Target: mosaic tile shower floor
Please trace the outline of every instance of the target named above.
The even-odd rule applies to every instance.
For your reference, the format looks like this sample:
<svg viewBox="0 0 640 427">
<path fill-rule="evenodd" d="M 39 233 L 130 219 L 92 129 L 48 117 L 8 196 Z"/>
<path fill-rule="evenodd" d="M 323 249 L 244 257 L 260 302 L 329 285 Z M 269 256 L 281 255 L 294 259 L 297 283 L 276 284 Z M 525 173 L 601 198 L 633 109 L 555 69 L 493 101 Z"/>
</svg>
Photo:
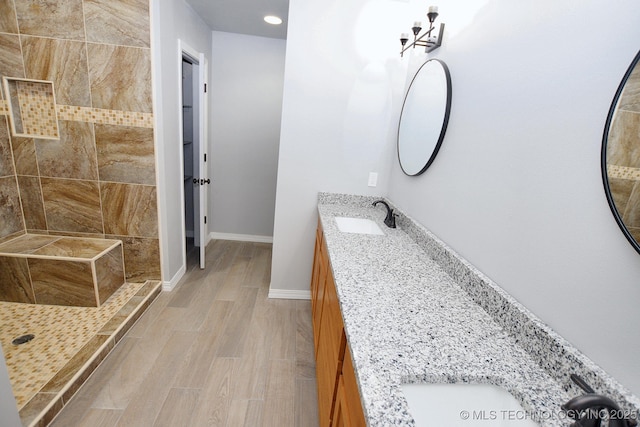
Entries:
<svg viewBox="0 0 640 427">
<path fill-rule="evenodd" d="M 18 409 L 22 408 L 67 363 L 87 342 L 93 338 L 144 285 L 143 283 L 125 283 L 100 308 L 40 305 L 0 302 L 0 340 L 6 360 L 12 386 Z M 13 345 L 12 340 L 24 334 L 32 334 L 36 337 L 26 344 Z"/>
</svg>

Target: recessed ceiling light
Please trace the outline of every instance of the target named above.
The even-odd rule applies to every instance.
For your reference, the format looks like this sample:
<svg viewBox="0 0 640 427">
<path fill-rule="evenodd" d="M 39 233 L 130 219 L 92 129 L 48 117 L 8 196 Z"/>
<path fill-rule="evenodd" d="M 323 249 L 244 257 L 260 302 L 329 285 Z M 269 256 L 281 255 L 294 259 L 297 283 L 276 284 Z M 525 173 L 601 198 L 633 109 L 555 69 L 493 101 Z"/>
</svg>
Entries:
<svg viewBox="0 0 640 427">
<path fill-rule="evenodd" d="M 276 16 L 270 15 L 268 15 L 264 17 L 264 21 L 270 24 L 277 25 L 283 24 L 282 23 L 282 19 Z"/>
</svg>

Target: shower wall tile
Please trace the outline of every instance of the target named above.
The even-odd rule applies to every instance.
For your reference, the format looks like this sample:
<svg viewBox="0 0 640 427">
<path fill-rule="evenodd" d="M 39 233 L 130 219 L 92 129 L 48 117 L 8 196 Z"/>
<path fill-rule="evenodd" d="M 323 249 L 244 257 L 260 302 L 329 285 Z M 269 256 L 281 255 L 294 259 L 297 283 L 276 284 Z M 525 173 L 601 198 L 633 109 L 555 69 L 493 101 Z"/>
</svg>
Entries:
<svg viewBox="0 0 640 427">
<path fill-rule="evenodd" d="M 18 35 L 4 34 L 0 34 L 0 57 L 2 57 L 2 61 L 0 61 L 0 76 L 23 78 L 25 75 L 19 37 Z M 2 19 L 2 12 L 0 9 L 0 26 Z"/>
<path fill-rule="evenodd" d="M 51 178 L 41 178 L 42 189 L 46 216 L 49 230 L 89 233 L 103 233 L 102 214 L 101 216 L 99 189 L 98 183 L 94 181 L 86 181 Z"/>
<path fill-rule="evenodd" d="M 76 41 L 22 36 L 22 43 L 26 77 L 32 79 L 52 81 L 54 85 L 56 100 L 57 104 L 80 106 L 91 106 L 85 43 Z"/>
<path fill-rule="evenodd" d="M 142 112 L 152 112 L 150 49 L 128 47 L 89 43 L 87 46 L 88 54 L 89 73 L 91 84 L 91 95 L 94 108 Z"/>
<path fill-rule="evenodd" d="M 41 176 L 46 177 L 73 178 L 75 179 L 98 180 L 98 173 L 93 125 L 89 123 L 64 121 L 59 121 L 60 140 L 49 140 L 39 139 L 35 140 L 38 165 Z"/>
<path fill-rule="evenodd" d="M 0 285 L 0 301 L 24 303 L 34 303 L 35 299 L 32 287 L 30 282 L 29 271 L 26 258 L 0 256 L 0 278 L 2 278 Z"/>
<path fill-rule="evenodd" d="M 123 258 L 123 251 L 122 246 L 117 246 L 107 253 L 95 261 L 96 278 L 98 298 L 99 303 L 102 304 L 118 289 L 125 283 L 125 276 Z"/>
<path fill-rule="evenodd" d="M 28 261 L 35 298 L 38 304 L 77 306 L 97 306 L 96 301 L 91 264 L 87 262 L 67 261 L 31 258 Z"/>
<path fill-rule="evenodd" d="M 6 119 L 0 117 L 0 177 L 14 175 L 15 171 L 13 165 L 13 156 L 10 142 L 9 137 L 9 133 L 7 124 Z"/>
<path fill-rule="evenodd" d="M 13 137 L 11 141 L 16 171 L 17 174 L 22 175 L 28 175 L 37 176 L 39 175 L 36 157 L 35 142 L 33 138 Z"/>
<path fill-rule="evenodd" d="M 4 253 L 23 254 L 30 254 L 44 246 L 54 242 L 59 238 L 57 237 L 38 235 L 25 234 L 8 243 L 0 244 L 0 252 Z"/>
<path fill-rule="evenodd" d="M 640 113 L 625 111 L 618 111 L 611 127 L 609 137 L 609 141 L 615 141 L 615 143 L 607 143 L 607 163 L 620 166 L 640 168 L 640 147 L 635 143 L 640 137 Z"/>
<path fill-rule="evenodd" d="M 106 237 L 110 239 L 120 239 L 123 243 L 126 278 L 128 282 L 143 282 L 147 280 L 157 280 L 161 279 L 159 241 L 157 238 L 140 238 L 118 235 L 107 235 Z"/>
<path fill-rule="evenodd" d="M 105 234 L 110 234 L 143 237 L 157 237 L 157 206 L 156 187 L 140 185 L 102 182 L 100 187 L 105 226 Z"/>
<path fill-rule="evenodd" d="M 56 38 L 82 40 L 84 39 L 84 28 L 82 0 L 16 0 L 15 4 L 18 20 L 19 30 L 21 34 L 35 35 Z"/>
<path fill-rule="evenodd" d="M 0 239 L 21 232 L 25 230 L 19 197 L 19 193 L 15 176 L 9 176 L 0 178 Z"/>
<path fill-rule="evenodd" d="M 108 125 L 95 125 L 95 134 L 100 180 L 105 181 L 112 181 L 116 182 L 155 185 L 155 167 L 153 129 Z"/>
<path fill-rule="evenodd" d="M 18 28 L 14 4 L 14 0 L 0 0 L 0 32 L 9 33 L 18 33 Z"/>
<path fill-rule="evenodd" d="M 47 226 L 44 209 L 40 180 L 38 177 L 17 175 L 24 216 L 25 225 L 28 230 L 46 230 Z"/>
<path fill-rule="evenodd" d="M 0 74 L 15 77 L 50 81 L 54 83 L 61 140 L 55 141 L 10 136 L 6 119 L 6 102 L 0 102 L 0 243 L 15 238 L 29 231 L 51 236 L 104 237 L 106 232 L 123 241 L 124 261 L 128 280 L 161 279 L 158 232 L 151 80 L 150 13 L 148 0 L 0 0 Z"/>
<path fill-rule="evenodd" d="M 113 246 L 114 241 L 99 239 L 90 240 L 88 239 L 77 239 L 69 237 L 62 237 L 56 239 L 49 244 L 31 252 L 34 255 L 62 257 L 80 258 L 91 259 Z"/>
<path fill-rule="evenodd" d="M 107 0 L 84 0 L 85 21 L 87 36 L 87 41 L 99 43 L 140 47 L 150 47 L 149 0 L 123 0 L 119 1 Z"/>
</svg>

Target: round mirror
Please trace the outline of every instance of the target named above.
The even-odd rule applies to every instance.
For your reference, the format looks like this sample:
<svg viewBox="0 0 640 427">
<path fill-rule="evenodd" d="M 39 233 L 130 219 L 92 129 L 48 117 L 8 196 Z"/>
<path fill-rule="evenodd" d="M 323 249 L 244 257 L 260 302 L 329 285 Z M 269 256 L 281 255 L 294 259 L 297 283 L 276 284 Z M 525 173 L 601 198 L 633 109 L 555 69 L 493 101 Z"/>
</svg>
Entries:
<svg viewBox="0 0 640 427">
<path fill-rule="evenodd" d="M 638 252 L 640 252 L 640 81 L 640 51 L 634 59 L 626 73 L 614 97 L 607 119 L 604 132 L 601 161 L 602 173 L 606 195 L 614 216 L 625 236 Z"/>
<path fill-rule="evenodd" d="M 451 103 L 451 80 L 449 70 L 445 63 L 437 59 L 431 59 L 424 63 L 417 71 L 407 91 L 401 113 L 398 131 L 398 156 L 400 165 L 404 173 L 411 176 L 420 175 L 431 165 L 442 143 L 446 130 L 449 118 Z"/>
</svg>

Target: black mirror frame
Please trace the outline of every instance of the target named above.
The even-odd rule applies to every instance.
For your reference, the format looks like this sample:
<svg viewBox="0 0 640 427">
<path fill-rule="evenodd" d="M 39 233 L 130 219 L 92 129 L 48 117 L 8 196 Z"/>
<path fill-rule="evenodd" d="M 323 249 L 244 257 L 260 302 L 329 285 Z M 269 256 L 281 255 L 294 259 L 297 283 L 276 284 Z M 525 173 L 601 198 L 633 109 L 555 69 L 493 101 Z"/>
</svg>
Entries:
<svg viewBox="0 0 640 427">
<path fill-rule="evenodd" d="M 425 172 L 433 162 L 442 144 L 448 125 L 450 114 L 452 94 L 452 88 L 450 72 L 448 67 L 444 61 L 435 58 L 425 61 L 415 73 L 405 95 L 399 121 L 396 142 L 398 161 L 403 172 L 408 176 L 418 176 Z M 418 172 L 414 174 L 407 173 L 407 172 L 404 168 L 400 159 L 400 128 L 402 121 L 402 114 L 405 108 L 405 104 L 411 90 L 413 83 L 424 66 L 431 61 L 436 61 L 442 65 L 446 79 L 447 89 L 447 98 L 443 122 L 438 140 L 430 157 L 422 169 Z"/>
<path fill-rule="evenodd" d="M 609 206 L 618 225 L 627 239 L 638 253 L 640 253 L 640 244 L 632 235 L 625 224 L 614 202 L 611 192 L 607 170 L 607 147 L 609 135 L 609 131 L 616 111 L 619 100 L 626 84 L 635 68 L 640 62 L 640 51 L 639 51 L 628 68 L 614 96 L 607 118 L 604 129 L 601 154 L 601 170 L 604 187 L 605 192 Z"/>
</svg>

